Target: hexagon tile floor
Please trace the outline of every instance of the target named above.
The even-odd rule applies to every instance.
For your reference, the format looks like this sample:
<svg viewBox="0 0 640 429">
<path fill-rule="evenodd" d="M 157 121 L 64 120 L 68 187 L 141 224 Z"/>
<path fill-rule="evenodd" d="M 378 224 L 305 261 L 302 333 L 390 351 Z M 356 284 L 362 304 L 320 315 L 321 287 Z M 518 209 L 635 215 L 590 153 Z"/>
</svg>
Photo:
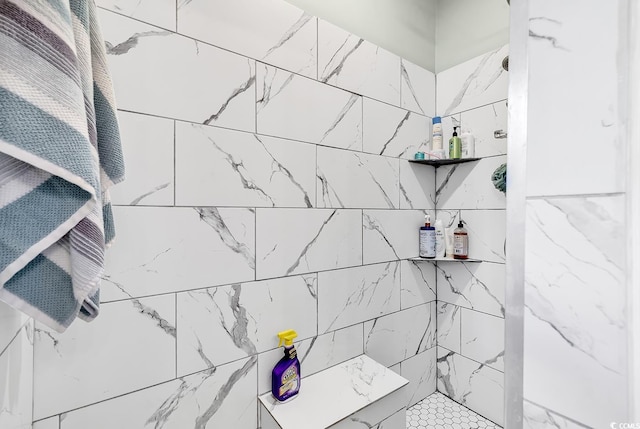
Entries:
<svg viewBox="0 0 640 429">
<path fill-rule="evenodd" d="M 486 429 L 501 429 L 501 427 L 459 404 L 439 392 L 436 392 L 407 410 L 407 429 L 473 429 L 477 428 Z"/>
</svg>

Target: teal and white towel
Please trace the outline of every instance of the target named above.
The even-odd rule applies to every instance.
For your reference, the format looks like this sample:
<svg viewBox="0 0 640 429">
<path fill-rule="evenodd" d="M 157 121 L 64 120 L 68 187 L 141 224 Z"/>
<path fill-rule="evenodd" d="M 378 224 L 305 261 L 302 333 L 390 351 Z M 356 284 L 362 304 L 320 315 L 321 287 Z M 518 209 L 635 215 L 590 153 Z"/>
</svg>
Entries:
<svg viewBox="0 0 640 429">
<path fill-rule="evenodd" d="M 123 179 L 124 170 L 112 86 L 106 63 L 106 55 L 93 0 L 0 0 L 0 299 L 62 333 L 77 317 L 90 320 L 97 316 L 99 300 L 98 290 L 103 269 L 105 247 L 115 236 L 107 189 Z"/>
</svg>

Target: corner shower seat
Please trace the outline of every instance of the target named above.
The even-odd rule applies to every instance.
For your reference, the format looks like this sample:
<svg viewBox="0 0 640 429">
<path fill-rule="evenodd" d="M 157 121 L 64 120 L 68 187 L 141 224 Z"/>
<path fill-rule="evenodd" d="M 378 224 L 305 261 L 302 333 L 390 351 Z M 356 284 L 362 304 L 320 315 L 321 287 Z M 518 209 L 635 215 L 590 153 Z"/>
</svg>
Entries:
<svg viewBox="0 0 640 429">
<path fill-rule="evenodd" d="M 362 355 L 302 379 L 300 394 L 290 402 L 278 403 L 270 393 L 259 396 L 261 429 L 343 429 L 361 427 L 376 427 L 383 422 L 385 429 L 405 429 L 406 419 L 406 387 L 409 381 L 365 355 Z"/>
</svg>

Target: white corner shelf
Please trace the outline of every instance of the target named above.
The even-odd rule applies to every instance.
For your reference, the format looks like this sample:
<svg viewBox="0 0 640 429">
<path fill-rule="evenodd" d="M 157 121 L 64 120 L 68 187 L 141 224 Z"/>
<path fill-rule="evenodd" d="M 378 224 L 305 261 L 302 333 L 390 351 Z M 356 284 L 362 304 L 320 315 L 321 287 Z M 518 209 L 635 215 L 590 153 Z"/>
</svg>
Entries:
<svg viewBox="0 0 640 429">
<path fill-rule="evenodd" d="M 410 261 L 419 262 L 462 262 L 479 263 L 483 262 L 482 260 L 469 258 L 467 259 L 458 259 L 443 257 L 445 258 L 424 258 L 418 257 L 416 258 L 411 258 L 407 259 Z"/>
</svg>

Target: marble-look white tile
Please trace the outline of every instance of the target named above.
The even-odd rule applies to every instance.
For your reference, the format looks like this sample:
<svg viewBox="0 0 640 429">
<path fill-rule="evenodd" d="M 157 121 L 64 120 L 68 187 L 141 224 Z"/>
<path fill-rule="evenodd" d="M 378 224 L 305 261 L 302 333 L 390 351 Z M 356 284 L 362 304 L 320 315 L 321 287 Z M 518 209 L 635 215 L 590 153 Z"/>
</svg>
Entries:
<svg viewBox="0 0 640 429">
<path fill-rule="evenodd" d="M 352 208 L 397 208 L 399 201 L 399 160 L 387 157 L 319 146 L 317 150 L 317 207 Z"/>
<path fill-rule="evenodd" d="M 177 205 L 196 206 L 242 206 L 257 207 L 262 206 L 311 207 L 315 204 L 316 180 L 314 172 L 316 149 L 313 145 L 237 131 L 181 122 L 176 122 L 176 201 Z"/>
<path fill-rule="evenodd" d="M 435 264 L 427 262 L 413 261 L 405 260 L 401 262 L 401 308 L 404 309 L 436 300 L 436 271 Z"/>
<path fill-rule="evenodd" d="M 257 97 L 256 101 L 257 117 L 257 133 L 346 149 L 362 150 L 362 97 L 342 90 L 259 62 L 257 68 Z"/>
<path fill-rule="evenodd" d="M 451 351 L 458 353 L 460 352 L 461 334 L 461 308 L 457 306 L 437 301 L 437 328 L 436 332 L 437 336 L 437 342 L 438 346 L 443 347 Z"/>
<path fill-rule="evenodd" d="M 365 321 L 400 310 L 400 273 L 399 262 L 391 262 L 381 264 L 350 268 L 339 270 L 318 273 L 318 331 L 322 333 Z"/>
<path fill-rule="evenodd" d="M 318 80 L 327 83 L 398 106 L 400 105 L 400 58 L 396 55 L 358 37 L 326 21 L 318 19 Z"/>
<path fill-rule="evenodd" d="M 409 258 L 418 256 L 419 228 L 424 226 L 424 218 L 427 211 L 415 210 L 363 210 L 363 263 L 368 264 Z M 432 219 L 435 213 L 431 213 Z"/>
<path fill-rule="evenodd" d="M 524 400 L 523 403 L 523 429 L 546 429 L 550 428 L 565 429 L 588 429 L 588 427 L 558 414 L 553 411 Z"/>
<path fill-rule="evenodd" d="M 437 269 L 437 296 L 440 301 L 475 310 L 501 317 L 505 317 L 505 293 L 506 281 L 505 264 L 490 263 L 486 262 L 480 264 L 476 263 L 469 263 L 458 262 L 454 263 L 439 263 Z"/>
<path fill-rule="evenodd" d="M 363 102 L 363 151 L 376 154 L 407 159 L 413 159 L 416 152 L 428 150 L 428 144 L 430 137 L 430 129 L 431 119 L 427 117 L 374 100 L 364 97 Z"/>
<path fill-rule="evenodd" d="M 314 427 L 326 428 L 351 415 L 355 411 L 360 410 L 371 405 L 378 405 L 375 401 L 383 402 L 383 398 L 391 396 L 396 392 L 402 401 L 404 392 L 399 391 L 408 381 L 365 355 L 361 355 L 344 363 L 330 368 L 323 372 L 309 377 L 305 380 L 306 386 L 304 394 L 300 394 L 295 401 L 280 403 L 269 393 L 262 395 L 259 399 L 261 403 L 272 415 L 282 428 L 292 428 L 301 427 L 306 422 L 314 422 Z M 395 408 L 395 410 L 386 410 L 379 415 L 389 416 L 401 408 Z M 340 396 L 334 393 L 340 391 Z M 391 400 L 388 404 L 395 403 Z"/>
<path fill-rule="evenodd" d="M 504 372 L 504 358 L 505 350 L 504 339 L 505 321 L 503 318 L 485 314 L 472 310 L 460 308 L 461 317 L 461 354 L 469 358 L 487 365 L 497 370 Z"/>
<path fill-rule="evenodd" d="M 434 73 L 410 62 L 405 59 L 401 59 L 401 107 L 431 117 L 435 116 L 436 104 L 436 81 Z"/>
<path fill-rule="evenodd" d="M 50 418 L 38 421 L 33 423 L 33 428 L 31 429 L 59 429 L 60 420 L 60 416 L 55 416 Z"/>
<path fill-rule="evenodd" d="M 294 341 L 301 367 L 301 374 L 303 378 L 363 354 L 363 327 L 361 323 L 342 329 L 299 341 Z M 258 394 L 265 393 L 271 391 L 271 374 L 274 367 L 283 356 L 283 348 L 277 348 L 259 354 L 258 363 Z"/>
<path fill-rule="evenodd" d="M 174 31 L 176 28 L 176 0 L 96 0 L 97 6 L 119 13 L 144 22 Z"/>
<path fill-rule="evenodd" d="M 136 428 L 147 428 L 180 429 L 188 427 L 213 428 L 253 429 L 257 428 L 256 367 L 257 357 L 245 359 L 186 377 L 181 378 L 64 414 L 61 420 L 61 429 L 85 429 L 89 421 L 92 429 Z"/>
<path fill-rule="evenodd" d="M 437 111 L 440 116 L 445 116 L 496 102 L 507 98 L 508 92 L 508 74 L 502 67 L 502 59 L 508 55 L 508 45 L 472 59 L 437 74 Z"/>
<path fill-rule="evenodd" d="M 451 227 L 456 228 L 459 221 L 459 213 L 461 213 L 465 229 L 467 229 L 469 240 L 469 257 L 491 262 L 506 263 L 505 249 L 506 229 L 506 210 L 461 210 L 437 210 L 438 217 L 443 219 L 445 228 Z"/>
<path fill-rule="evenodd" d="M 402 409 L 386 419 L 376 426 L 371 429 L 406 429 L 406 410 Z"/>
<path fill-rule="evenodd" d="M 120 109 L 255 132 L 255 61 L 192 39 L 106 11 L 99 11 L 116 97 Z"/>
<path fill-rule="evenodd" d="M 29 319 L 25 314 L 11 307 L 3 302 L 0 302 L 0 354 L 19 334 Z"/>
<path fill-rule="evenodd" d="M 436 176 L 433 167 L 419 164 L 411 163 L 405 160 L 400 160 L 399 177 L 400 209 L 435 209 L 435 180 Z"/>
<path fill-rule="evenodd" d="M 278 347 L 277 332 L 292 328 L 296 330 L 300 339 L 316 337 L 317 327 L 317 281 L 316 274 L 308 275 L 245 283 L 180 293 L 177 297 L 177 304 L 179 332 L 177 346 L 177 368 L 179 376 L 186 375 Z"/>
<path fill-rule="evenodd" d="M 175 355 L 176 339 L 175 298 L 171 295 L 123 301 L 101 305 L 101 315 L 90 324 L 75 323 L 63 334 L 59 334 L 40 324 L 36 325 L 34 352 L 34 419 L 37 420 L 169 380 L 175 377 Z"/>
<path fill-rule="evenodd" d="M 527 149 L 527 194 L 534 196 L 593 194 L 623 192 L 625 188 L 625 175 L 619 173 L 626 169 L 627 155 L 622 107 L 626 94 L 621 79 L 626 67 L 620 59 L 620 53 L 626 49 L 618 20 L 626 11 L 620 3 L 596 2 L 577 17 L 574 11 L 585 4 L 575 0 L 559 4 L 551 0 L 543 0 L 531 6 L 527 60 L 529 65 L 528 76 L 528 98 L 527 139 L 530 143 Z M 592 31 L 595 25 L 599 31 Z"/>
<path fill-rule="evenodd" d="M 317 75 L 317 19 L 285 1 L 279 0 L 235 0 L 231 2 L 223 0 L 180 0 L 178 11 L 178 32 L 229 50 L 315 79 Z"/>
<path fill-rule="evenodd" d="M 508 132 L 508 114 L 506 101 L 496 103 L 460 113 L 460 117 L 463 132 L 470 132 L 475 138 L 475 157 L 484 157 L 498 155 L 503 155 L 507 153 L 507 138 L 497 139 L 493 136 L 495 131 L 499 131 Z"/>
<path fill-rule="evenodd" d="M 393 365 L 436 346 L 436 301 L 429 303 L 403 310 L 365 322 L 364 327 L 365 353 L 378 362 L 386 366 Z"/>
<path fill-rule="evenodd" d="M 259 414 L 258 412 L 259 419 L 258 428 L 261 429 L 282 429 L 271 415 L 266 409 L 263 405 L 259 404 L 258 407 Z"/>
<path fill-rule="evenodd" d="M 437 348 L 434 346 L 428 350 L 418 354 L 406 360 L 401 363 L 401 375 L 410 381 L 408 388 L 408 398 L 405 406 L 410 407 L 432 394 L 436 391 L 437 367 L 436 368 L 437 353 L 436 355 Z"/>
<path fill-rule="evenodd" d="M 118 116 L 121 134 L 123 155 L 126 169 L 126 180 L 110 190 L 112 205 L 137 205 L 170 206 L 174 205 L 174 121 L 167 119 L 119 111 Z"/>
<path fill-rule="evenodd" d="M 532 200 L 527 203 L 525 285 L 525 326 L 524 393 L 531 401 L 594 427 L 601 427 L 625 414 L 627 375 L 627 358 L 626 301 L 624 267 L 625 231 L 625 196 L 583 197 Z M 549 390 L 550 382 L 555 387 Z"/>
<path fill-rule="evenodd" d="M 347 267 L 362 264 L 362 210 L 346 210 L 324 209 L 311 210 L 303 209 L 257 209 L 257 245 L 256 255 L 258 279 L 268 278 Z"/>
<path fill-rule="evenodd" d="M 26 318 L 26 322 L 16 330 L 12 322 L 7 326 L 1 325 L 0 331 L 6 330 L 12 334 L 10 339 L 0 350 L 0 410 L 0 427 L 4 429 L 31 429 L 33 410 L 33 391 L 34 363 L 33 359 L 34 353 L 34 322 Z M 9 312 L 4 307 L 0 312 L 1 321 L 5 321 Z"/>
<path fill-rule="evenodd" d="M 383 397 L 375 402 L 358 411 L 334 425 L 330 426 L 329 429 L 351 429 L 364 427 L 369 429 L 405 429 L 406 418 L 405 399 L 407 395 L 408 384 L 400 389 Z M 401 414 L 403 418 L 401 426 L 392 426 L 399 421 L 397 416 Z"/>
<path fill-rule="evenodd" d="M 230 208 L 184 208 L 114 207 L 114 214 L 118 232 L 118 239 L 107 253 L 105 274 L 103 279 L 101 300 L 105 301 L 192 289 L 243 281 L 254 280 L 255 254 L 255 213 L 254 209 Z"/>
<path fill-rule="evenodd" d="M 438 378 L 437 382 L 438 390 L 454 400 L 499 425 L 503 425 L 504 415 L 504 374 L 489 367 L 466 358 L 451 351 L 438 347 L 438 353 L 437 366 Z"/>
<path fill-rule="evenodd" d="M 507 162 L 506 155 L 482 159 L 478 161 L 441 167 L 436 170 L 436 204 L 439 209 L 506 209 L 506 198 L 505 194 L 496 189 L 491 179 L 493 173 L 498 167 Z"/>
</svg>

